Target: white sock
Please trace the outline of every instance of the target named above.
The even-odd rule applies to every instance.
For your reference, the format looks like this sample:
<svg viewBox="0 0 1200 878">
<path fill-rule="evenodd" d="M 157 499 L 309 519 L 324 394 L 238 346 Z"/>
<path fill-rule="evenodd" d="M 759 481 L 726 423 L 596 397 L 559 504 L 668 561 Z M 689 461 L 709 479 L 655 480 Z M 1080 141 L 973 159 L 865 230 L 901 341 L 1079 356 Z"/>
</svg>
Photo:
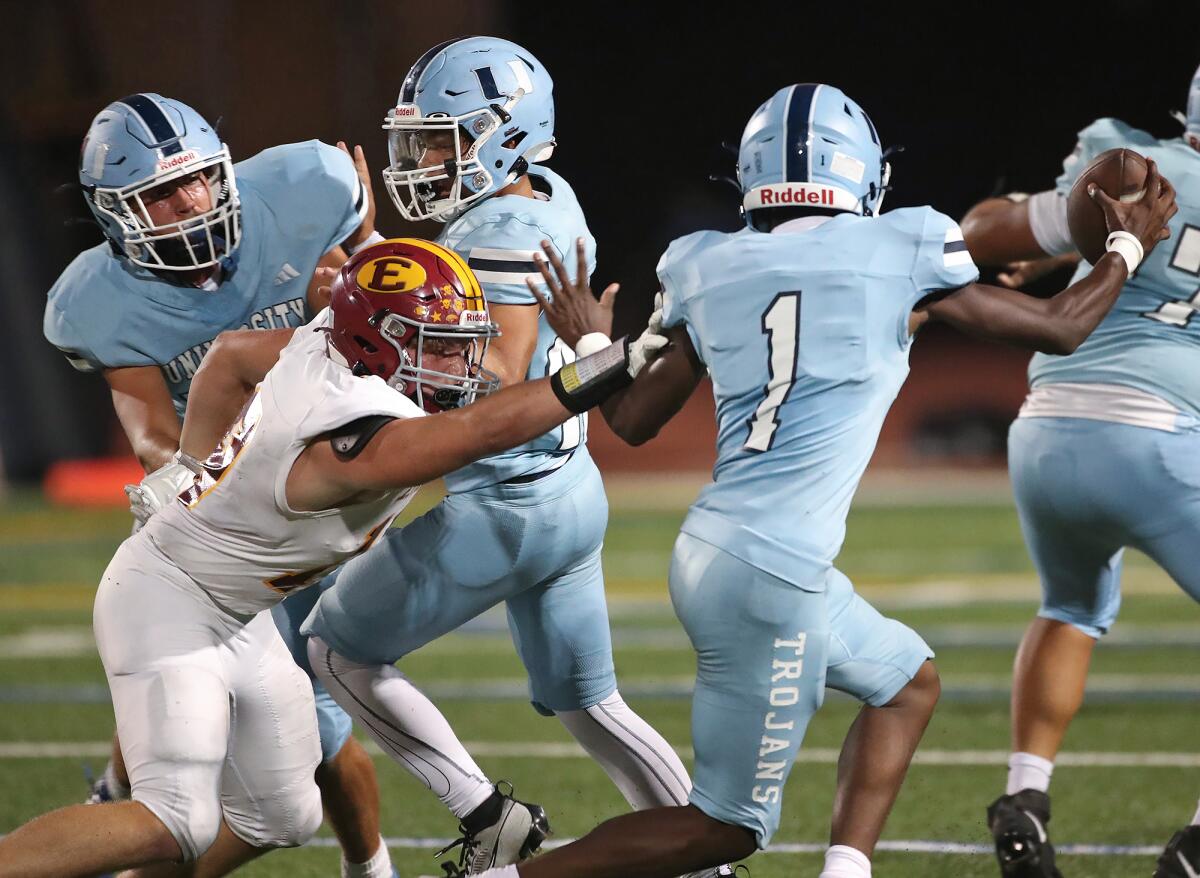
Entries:
<svg viewBox="0 0 1200 878">
<path fill-rule="evenodd" d="M 555 712 L 559 719 L 585 750 L 606 772 L 635 811 L 655 807 L 687 804 L 691 783 L 684 765 L 666 740 L 625 703 L 617 691 L 587 710 Z"/>
<path fill-rule="evenodd" d="M 826 851 L 824 867 L 818 878 L 871 878 L 871 863 L 869 858 L 863 853 L 851 847 L 843 845 L 833 845 Z"/>
<path fill-rule="evenodd" d="M 130 788 L 121 783 L 116 776 L 114 766 L 111 758 L 106 766 L 103 776 L 109 791 L 115 800 L 123 801 L 128 800 L 131 796 L 131 792 Z"/>
<path fill-rule="evenodd" d="M 367 863 L 357 864 L 348 862 L 343 854 L 341 872 L 342 878 L 391 878 L 393 871 L 389 853 L 382 837 L 380 837 L 379 848 Z"/>
<path fill-rule="evenodd" d="M 393 665 L 365 665 L 353 662 L 335 653 L 318 637 L 311 637 L 308 646 L 311 665 L 337 703 L 350 714 L 356 724 L 365 729 L 381 748 L 431 790 L 459 819 L 467 815 L 492 795 L 493 785 L 462 745 L 448 722 L 432 702 Z"/>
<path fill-rule="evenodd" d="M 1199 805 L 1197 811 L 1192 820 L 1191 825 L 1195 826 L 1200 824 L 1200 807 Z"/>
<path fill-rule="evenodd" d="M 1043 792 L 1047 792 L 1055 763 L 1051 761 L 1029 753 L 1016 752 L 1010 755 L 1006 795 L 1012 795 L 1024 789 L 1031 789 Z"/>
<path fill-rule="evenodd" d="M 500 867 L 487 870 L 479 875 L 479 878 L 520 878 L 518 870 L 516 865 L 511 865 Z"/>
</svg>

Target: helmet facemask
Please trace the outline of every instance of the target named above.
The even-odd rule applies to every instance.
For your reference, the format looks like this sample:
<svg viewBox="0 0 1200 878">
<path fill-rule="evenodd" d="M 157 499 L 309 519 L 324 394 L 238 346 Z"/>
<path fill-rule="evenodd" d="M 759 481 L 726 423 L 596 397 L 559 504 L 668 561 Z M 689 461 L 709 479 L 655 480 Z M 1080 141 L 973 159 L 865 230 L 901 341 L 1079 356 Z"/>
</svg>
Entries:
<svg viewBox="0 0 1200 878">
<path fill-rule="evenodd" d="M 388 131 L 389 166 L 383 173 L 385 184 L 399 212 L 410 221 L 429 219 L 447 221 L 492 190 L 495 179 L 490 169 L 484 167 L 479 156 L 481 148 L 500 129 L 501 117 L 491 108 L 485 108 L 463 116 L 399 117 L 394 110 L 390 111 L 383 127 Z M 429 151 L 445 152 L 450 156 L 442 162 L 426 166 Z M 444 144 L 434 144 L 433 136 L 440 134 L 445 138 Z"/>
<path fill-rule="evenodd" d="M 445 223 L 460 214 L 472 203 L 511 183 L 527 171 L 529 163 L 546 160 L 553 151 L 553 140 L 529 147 L 505 168 L 506 158 L 495 159 L 493 167 L 485 166 L 483 156 L 486 147 L 512 119 L 511 113 L 526 93 L 519 88 L 505 104 L 494 103 L 461 115 L 435 113 L 424 117 L 416 104 L 403 104 L 388 111 L 383 127 L 388 132 L 389 166 L 382 172 L 386 187 L 398 211 L 409 221 L 431 219 Z M 526 132 L 510 129 L 512 143 L 506 138 L 500 151 L 519 149 Z M 427 165 L 426 156 L 432 149 L 450 156 L 439 164 Z M 434 134 L 449 135 L 445 144 L 432 145 Z"/>
<path fill-rule="evenodd" d="M 500 334 L 498 329 L 485 312 L 464 312 L 459 318 L 469 321 L 460 325 L 434 326 L 390 311 L 372 319 L 382 338 L 398 350 L 400 365 L 386 383 L 411 398 L 423 409 L 430 412 L 461 407 L 497 390 L 500 385 L 500 378 L 482 365 L 490 340 Z M 426 366 L 426 344 L 437 346 L 439 342 L 465 344 L 463 348 L 464 372 L 460 375 Z M 478 314 L 481 319 L 471 318 L 470 314 Z"/>
<path fill-rule="evenodd" d="M 121 188 L 93 187 L 86 194 L 94 210 L 120 231 L 120 239 L 114 242 L 133 264 L 153 270 L 172 271 L 193 271 L 214 266 L 236 249 L 240 242 L 240 204 L 232 164 L 227 148 L 223 147 L 217 154 L 203 159 L 193 155 L 165 172 Z M 210 209 L 181 221 L 158 225 L 151 220 L 145 197 L 152 190 L 197 173 L 202 174 L 210 196 Z"/>
</svg>

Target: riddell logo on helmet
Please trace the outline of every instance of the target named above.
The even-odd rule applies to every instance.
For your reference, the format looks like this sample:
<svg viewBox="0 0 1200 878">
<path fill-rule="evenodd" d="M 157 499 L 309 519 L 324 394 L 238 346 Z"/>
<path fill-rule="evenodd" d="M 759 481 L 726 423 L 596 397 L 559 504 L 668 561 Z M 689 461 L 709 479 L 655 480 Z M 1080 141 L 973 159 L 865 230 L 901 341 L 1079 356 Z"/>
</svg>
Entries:
<svg viewBox="0 0 1200 878">
<path fill-rule="evenodd" d="M 459 325 L 463 325 L 486 324 L 490 322 L 489 316 L 486 311 L 464 311 L 459 314 Z"/>
<path fill-rule="evenodd" d="M 410 104 L 408 105 L 399 105 L 394 108 L 393 115 L 396 117 L 402 117 L 406 118 L 411 117 L 415 117 L 419 115 L 419 108 L 415 105 Z"/>
<path fill-rule="evenodd" d="M 813 205 L 834 206 L 834 190 L 830 188 L 810 189 L 789 188 L 779 191 L 763 188 L 759 193 L 761 206 L 798 205 Z"/>
<path fill-rule="evenodd" d="M 157 164 L 157 168 L 159 172 L 167 172 L 197 159 L 200 155 L 194 149 L 180 154 L 174 155 L 169 158 L 160 160 Z"/>
</svg>

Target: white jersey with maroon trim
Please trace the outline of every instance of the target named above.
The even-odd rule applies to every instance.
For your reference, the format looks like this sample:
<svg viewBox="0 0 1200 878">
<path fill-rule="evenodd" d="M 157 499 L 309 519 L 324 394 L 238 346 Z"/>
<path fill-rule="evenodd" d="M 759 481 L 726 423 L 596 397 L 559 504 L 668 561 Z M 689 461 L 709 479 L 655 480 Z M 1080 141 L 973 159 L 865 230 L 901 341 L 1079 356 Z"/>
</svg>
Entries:
<svg viewBox="0 0 1200 878">
<path fill-rule="evenodd" d="M 145 531 L 162 552 L 225 608 L 236 613 L 253 614 L 280 602 L 288 593 L 316 582 L 323 574 L 371 545 L 416 493 L 416 488 L 387 493 L 371 501 L 318 512 L 295 511 L 287 505 L 285 487 L 292 465 L 303 449 L 316 437 L 371 415 L 405 418 L 423 416 L 421 408 L 377 377 L 358 377 L 326 354 L 327 310 L 297 332 L 206 464 L 206 472 L 173 504 L 151 519 Z"/>
</svg>

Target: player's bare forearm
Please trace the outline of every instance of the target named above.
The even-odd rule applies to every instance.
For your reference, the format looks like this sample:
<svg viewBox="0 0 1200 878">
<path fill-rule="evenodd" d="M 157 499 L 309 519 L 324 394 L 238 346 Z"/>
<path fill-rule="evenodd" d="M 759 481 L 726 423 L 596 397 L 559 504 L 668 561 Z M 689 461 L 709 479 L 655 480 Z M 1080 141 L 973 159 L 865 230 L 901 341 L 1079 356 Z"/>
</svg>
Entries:
<svg viewBox="0 0 1200 878">
<path fill-rule="evenodd" d="M 538 338 L 539 307 L 532 303 L 527 305 L 501 304 L 489 305 L 489 312 L 492 318 L 500 327 L 501 335 L 490 341 L 482 366 L 498 375 L 503 387 L 511 386 L 525 380 Z"/>
<path fill-rule="evenodd" d="M 1017 202 L 1002 197 L 987 199 L 971 208 L 961 221 L 961 227 L 968 250 L 977 265 L 1000 267 L 1013 262 L 1040 259 L 1046 256 L 1033 234 L 1029 218 L 1029 200 Z"/>
<path fill-rule="evenodd" d="M 971 284 L 924 308 L 928 318 L 946 323 L 973 335 L 1051 354 L 1068 354 L 1074 351 L 1100 323 L 1114 304 L 1128 276 L 1126 263 L 1119 254 L 1109 253 L 1100 259 L 1088 275 L 1051 298 L 1042 300 L 1011 289 L 980 284 Z"/>
<path fill-rule="evenodd" d="M 514 385 L 463 408 L 418 418 L 399 419 L 382 428 L 361 453 L 351 461 L 337 460 L 329 442 L 315 441 L 295 462 L 287 482 L 288 503 L 295 509 L 313 511 L 346 505 L 366 493 L 420 486 L 475 461 L 528 442 L 575 415 L 556 396 L 547 377 Z"/>
<path fill-rule="evenodd" d="M 168 462 L 177 450 L 180 439 L 180 423 L 164 378 L 157 366 L 140 366 L 104 370 L 104 375 L 110 387 L 114 408 L 135 454 L 145 472 L 151 472 Z"/>
<path fill-rule="evenodd" d="M 680 410 L 705 374 L 704 366 L 700 361 L 684 328 L 676 327 L 665 332 L 671 342 L 655 360 L 645 367 L 633 384 L 615 394 L 601 404 L 600 409 L 610 428 L 629 445 L 640 445 L 655 437 L 663 426 Z"/>
<path fill-rule="evenodd" d="M 214 449 L 238 414 L 256 385 L 264 378 L 295 331 L 291 329 L 275 330 L 244 330 L 221 333 L 208 351 L 192 381 L 180 445 L 185 453 L 202 460 Z"/>
</svg>

